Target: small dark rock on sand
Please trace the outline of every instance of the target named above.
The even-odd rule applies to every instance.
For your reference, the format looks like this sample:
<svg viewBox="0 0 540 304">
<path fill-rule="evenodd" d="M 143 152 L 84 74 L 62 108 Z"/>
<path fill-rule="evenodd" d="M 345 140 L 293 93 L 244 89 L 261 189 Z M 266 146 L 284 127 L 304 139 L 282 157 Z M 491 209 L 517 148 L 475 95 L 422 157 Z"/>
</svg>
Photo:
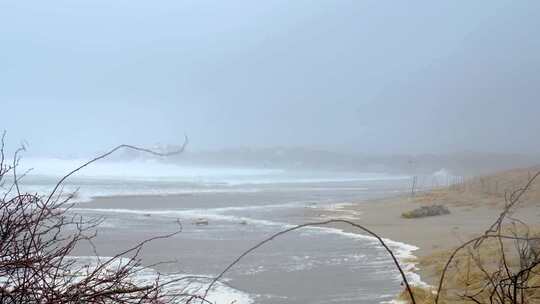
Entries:
<svg viewBox="0 0 540 304">
<path fill-rule="evenodd" d="M 199 225 L 208 225 L 209 223 L 208 219 L 203 218 L 199 218 L 192 224 Z"/>
<path fill-rule="evenodd" d="M 449 210 L 446 206 L 434 204 L 435 205 L 427 206 L 423 206 L 419 208 L 409 211 L 403 213 L 402 216 L 404 218 L 420 218 L 424 217 L 437 216 L 450 214 Z"/>
</svg>

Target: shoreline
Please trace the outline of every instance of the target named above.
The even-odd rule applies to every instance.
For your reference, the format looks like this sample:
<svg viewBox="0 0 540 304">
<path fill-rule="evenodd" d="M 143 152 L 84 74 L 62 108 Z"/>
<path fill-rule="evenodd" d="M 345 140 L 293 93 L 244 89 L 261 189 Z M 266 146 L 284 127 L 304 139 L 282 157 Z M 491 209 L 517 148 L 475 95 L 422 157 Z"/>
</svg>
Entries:
<svg viewBox="0 0 540 304">
<path fill-rule="evenodd" d="M 337 200 L 329 205 L 306 205 L 304 209 L 304 222 L 312 222 L 333 219 L 346 219 L 366 227 L 396 247 L 408 248 L 404 249 L 411 256 L 402 256 L 398 258 L 408 276 L 415 277 L 409 282 L 414 282 L 417 286 L 424 287 L 430 285 L 436 285 L 438 278 L 435 271 L 421 262 L 424 258 L 456 247 L 465 240 L 482 234 L 492 223 L 501 212 L 504 201 L 503 197 L 490 195 L 474 192 L 462 192 L 445 188 L 419 193 L 414 197 L 407 195 L 390 196 L 383 198 L 369 199 L 347 202 Z M 150 199 L 154 197 L 173 201 L 181 197 L 186 198 L 184 194 L 173 195 L 130 195 L 93 197 L 91 201 L 78 203 L 78 207 L 87 208 L 97 204 L 106 209 L 118 208 L 118 202 L 123 201 L 126 207 L 131 205 L 134 201 Z M 422 218 L 406 219 L 401 217 L 402 213 L 423 206 L 430 205 L 435 203 L 444 205 L 450 209 L 451 214 Z M 514 215 L 530 223 L 534 223 L 540 215 L 537 206 L 524 204 Z M 368 237 L 365 233 L 361 233 L 356 229 L 347 225 L 327 225 L 320 228 L 334 228 L 345 234 L 353 234 Z M 117 202 L 112 206 L 107 206 L 110 201 Z"/>
<path fill-rule="evenodd" d="M 358 202 L 351 202 L 341 203 L 337 201 L 329 206 L 305 206 L 305 222 L 309 222 L 333 219 L 343 219 L 352 221 L 362 225 L 376 233 L 383 238 L 386 244 L 392 247 L 394 254 L 402 266 L 407 275 L 416 286 L 426 286 L 427 284 L 419 272 L 417 266 L 419 257 L 417 253 L 422 251 L 423 248 L 416 243 L 393 233 L 387 233 L 399 230 L 392 227 L 386 227 L 385 233 L 382 233 L 371 224 L 366 224 L 365 217 L 367 215 L 371 216 L 376 213 L 376 218 L 385 218 L 385 222 L 394 216 L 385 217 L 379 209 L 388 205 L 401 204 L 404 197 L 400 196 L 390 196 L 385 198 L 369 199 Z M 118 210 L 118 205 L 108 206 L 103 202 L 112 201 L 146 200 L 154 198 L 172 199 L 189 196 L 184 194 L 142 195 L 123 195 L 109 195 L 92 197 L 88 200 L 75 203 L 75 211 L 97 204 L 101 205 L 99 209 L 91 207 L 91 210 L 104 211 L 108 209 L 114 210 Z M 377 243 L 376 246 L 380 246 L 376 238 L 360 231 L 351 226 L 350 225 L 327 225 L 318 227 L 328 231 L 328 233 L 342 234 L 352 238 L 363 238 L 372 240 Z M 141 210 L 133 211 L 135 214 L 142 210 L 148 213 L 144 215 L 154 214 L 156 211 L 151 208 Z M 119 209 L 129 213 L 130 209 Z M 159 210 L 159 212 L 165 212 L 168 210 Z M 297 225 L 291 223 L 290 227 Z"/>
<path fill-rule="evenodd" d="M 162 216 L 167 216 L 171 218 L 170 222 L 172 223 L 172 218 L 178 215 L 188 222 L 187 230 L 200 229 L 193 225 L 189 225 L 190 220 L 189 217 L 194 217 L 196 213 L 204 212 L 205 208 L 197 208 L 195 212 L 191 214 L 194 209 L 182 210 L 180 209 L 174 210 L 189 200 L 193 204 L 198 205 L 200 202 L 194 197 L 187 197 L 183 195 L 138 196 L 128 195 L 117 196 L 97 197 L 88 202 L 81 202 L 74 207 L 74 212 L 78 212 L 84 209 L 89 209 L 85 212 L 95 212 L 104 214 L 110 212 L 117 214 L 121 217 L 130 217 L 134 216 L 140 224 L 157 219 Z M 364 215 L 360 212 L 355 212 L 349 209 L 359 205 L 370 204 L 366 199 L 355 200 L 349 202 L 343 202 L 343 200 L 336 199 L 329 203 L 312 203 L 294 204 L 293 217 L 296 220 L 287 223 L 278 219 L 268 219 L 271 221 L 277 220 L 277 222 L 271 222 L 274 227 L 269 229 L 283 230 L 304 223 L 321 221 L 320 215 L 335 212 L 340 212 L 339 216 L 331 216 L 334 218 L 346 218 L 355 222 L 362 223 L 359 219 Z M 332 244 L 336 242 L 341 242 L 348 247 L 347 252 L 353 255 L 363 256 L 363 250 L 356 250 L 355 240 L 359 240 L 362 247 L 370 247 L 377 251 L 383 249 L 375 237 L 361 233 L 358 230 L 354 231 L 330 224 L 323 226 L 314 226 L 305 230 L 309 230 L 313 229 L 319 237 L 320 241 L 326 244 Z M 417 247 L 396 238 L 390 239 L 384 235 L 386 242 L 390 247 L 402 266 L 410 282 L 416 282 L 415 286 L 425 286 L 425 284 L 417 274 L 414 256 L 414 251 Z M 137 234 L 133 234 L 128 230 L 120 236 L 117 232 L 108 231 L 105 225 L 103 233 L 109 236 L 101 239 L 105 241 L 99 245 L 98 248 L 105 248 L 111 254 L 114 250 L 115 246 L 119 246 L 119 240 L 125 238 L 133 240 L 137 237 L 150 237 L 150 233 L 143 235 Z M 256 243 L 263 240 L 265 235 L 260 238 L 245 241 L 229 245 L 224 245 L 231 250 L 230 257 L 216 264 L 209 260 L 208 263 L 218 265 L 222 264 L 226 265 L 228 261 L 233 259 L 252 243 Z M 363 273 L 350 270 L 346 276 L 348 277 L 347 281 L 355 281 L 364 282 L 359 290 L 365 289 L 371 290 L 369 281 L 383 283 L 376 277 L 372 279 L 362 274 Z M 219 213 L 223 207 L 209 202 L 207 202 L 206 207 L 209 213 L 203 216 L 208 217 L 210 223 L 208 228 L 204 227 L 203 229 L 211 229 L 220 223 L 215 221 L 224 220 L 216 218 L 214 212 Z M 250 220 L 246 220 L 248 226 L 239 224 L 235 227 L 235 223 L 241 223 L 243 214 L 240 214 L 237 220 L 226 219 L 234 225 L 230 229 L 236 229 L 240 232 L 246 229 L 251 230 L 259 224 L 255 221 L 260 221 L 260 217 L 256 216 Z M 390 294 L 397 294 L 400 290 L 399 285 L 402 280 L 399 273 L 396 271 L 390 274 L 393 282 L 390 287 L 380 287 L 384 289 L 390 288 L 392 290 L 378 294 L 386 297 Z M 152 258 L 151 262 L 167 259 L 164 254 L 172 250 L 159 250 L 159 252 L 151 252 Z M 255 294 L 260 294 L 252 287 L 259 288 L 246 281 L 243 277 L 238 283 L 239 286 L 246 286 L 246 288 Z M 372 260 L 367 260 L 362 262 L 358 262 L 357 266 L 351 265 L 355 269 L 369 269 Z M 280 206 L 276 211 L 291 214 L 287 210 L 289 203 L 284 204 L 271 204 L 272 208 Z M 291 273 L 287 272 L 277 275 L 277 270 L 282 271 L 278 269 L 266 276 L 271 282 L 278 276 Z M 327 255 L 322 260 L 331 260 L 333 249 L 321 251 L 321 255 Z M 268 205 L 253 206 L 245 205 L 239 209 L 246 209 L 257 208 L 266 209 Z M 321 285 L 322 290 L 327 289 L 329 293 L 334 291 L 332 285 Z M 385 264 L 393 263 L 389 256 L 385 253 L 381 260 L 386 260 Z M 154 248 L 173 248 L 172 244 L 162 245 L 157 244 Z M 199 271 L 193 269 L 189 272 L 202 273 L 212 273 L 212 271 L 203 270 Z M 276 253 L 282 252 L 278 241 Z M 209 244 L 210 247 L 219 246 L 224 246 L 218 242 L 213 245 Z M 322 284 L 325 280 L 321 278 L 320 282 L 315 281 L 313 284 Z M 258 212 L 256 211 L 248 211 L 245 216 L 251 217 L 251 212 Z M 295 275 L 300 277 L 305 274 L 303 271 Z M 394 268 L 393 265 L 386 268 L 383 272 Z M 107 218 L 116 219 L 117 215 L 112 215 Z M 197 241 L 197 244 L 207 247 L 202 243 Z M 118 240 L 111 243 L 109 239 Z M 159 233 L 159 230 L 154 230 L 154 233 Z M 201 202 L 207 200 L 204 197 Z M 282 227 L 278 227 L 278 225 L 286 225 Z M 324 272 L 319 275 L 324 276 Z M 220 196 L 220 200 L 224 199 Z M 268 227 L 268 224 L 263 224 Z"/>
<path fill-rule="evenodd" d="M 412 251 L 414 257 L 412 262 L 416 265 L 413 271 L 420 276 L 421 281 L 430 285 L 435 285 L 438 281 L 438 276 L 434 270 L 427 267 L 423 268 L 417 265 L 425 258 L 457 247 L 466 240 L 479 236 L 496 220 L 503 208 L 504 198 L 477 193 L 463 193 L 446 189 L 438 189 L 418 194 L 414 197 L 403 195 L 359 202 L 352 204 L 345 204 L 335 210 L 327 210 L 320 214 L 321 219 L 339 218 L 341 213 L 350 211 L 355 215 L 353 221 L 364 226 L 385 239 L 411 245 L 418 249 Z M 402 213 L 423 206 L 434 204 L 442 204 L 449 208 L 451 213 L 447 215 L 408 219 L 401 217 Z M 513 216 L 529 223 L 535 223 L 540 215 L 540 211 L 535 205 L 524 204 L 514 212 Z M 340 228 L 345 232 L 358 233 L 358 231 L 345 226 Z"/>
<path fill-rule="evenodd" d="M 177 216 L 187 223 L 181 237 L 189 241 L 193 245 L 186 247 L 177 242 L 159 241 L 145 251 L 145 262 L 149 264 L 170 259 L 170 253 L 174 252 L 179 255 L 182 265 L 195 268 L 185 270 L 189 273 L 213 273 L 221 271 L 220 265 L 225 265 L 243 253 L 250 243 L 255 244 L 276 231 L 285 229 L 306 222 L 322 221 L 317 216 L 323 211 L 354 206 L 349 204 L 339 203 L 330 205 L 306 203 L 298 204 L 290 211 L 286 207 L 289 203 L 283 204 L 285 208 L 272 205 L 279 214 L 285 212 L 293 221 L 281 221 L 279 216 L 267 219 L 272 223 L 259 225 L 253 220 L 260 221 L 261 217 L 251 213 L 266 209 L 265 205 L 253 206 L 246 204 L 252 197 L 245 198 L 241 201 L 242 209 L 248 208 L 247 212 L 236 214 L 237 219 L 212 217 L 222 212 L 219 201 L 224 199 L 218 195 L 218 201 L 208 201 L 208 198 L 195 198 L 173 195 L 148 197 L 144 196 L 113 196 L 96 198 L 90 202 L 81 203 L 72 210 L 98 214 L 112 213 L 107 218 L 113 221 L 106 224 L 95 243 L 97 248 L 104 249 L 104 254 L 111 254 L 128 242 L 134 242 L 138 239 L 147 238 L 174 228 L 173 222 Z M 375 238 L 364 234 L 344 230 L 330 225 L 323 227 L 311 227 L 315 230 L 325 228 L 305 238 L 296 239 L 295 246 L 316 246 L 301 255 L 301 265 L 308 265 L 306 269 L 298 272 L 290 272 L 280 267 L 264 272 L 256 281 L 242 273 L 232 274 L 232 278 L 239 290 L 249 290 L 249 295 L 266 295 L 274 288 L 280 291 L 280 295 L 290 296 L 295 300 L 314 296 L 305 292 L 315 284 L 318 288 L 321 296 L 330 296 L 341 293 L 349 287 L 338 287 L 326 282 L 325 276 L 340 273 L 346 282 L 358 282 L 362 287 L 354 292 L 370 291 L 373 300 L 383 295 L 389 301 L 388 295 L 398 293 L 400 279 L 397 272 L 387 272 L 393 267 L 386 267 L 379 275 L 367 276 L 352 269 L 373 269 L 381 266 L 375 266 L 369 261 L 377 261 L 376 251 L 382 249 Z M 350 265 L 340 271 L 336 268 L 331 268 L 330 272 L 317 272 L 306 259 L 331 262 L 333 254 L 341 254 L 338 248 L 347 243 L 345 259 Z M 415 247 L 392 239 L 389 244 L 400 261 L 407 261 L 405 269 L 411 280 L 418 281 L 411 272 L 413 265 L 408 262 Z M 286 250 L 289 246 L 284 239 L 272 244 L 274 253 L 264 254 L 260 257 L 272 258 L 276 254 L 281 254 L 284 259 L 297 249 Z M 311 273 L 321 279 L 312 281 L 306 281 L 297 295 L 297 280 L 281 278 L 284 274 L 300 278 Z M 213 242 L 214 230 L 222 231 L 223 227 L 235 233 L 232 240 L 227 237 Z M 198 213 L 210 218 L 208 226 L 199 227 L 190 222 Z M 353 239 L 364 240 L 358 244 L 368 251 L 357 251 Z M 189 200 L 191 205 L 190 209 L 173 209 L 182 205 Z M 241 224 L 243 215 L 253 219 L 246 224 Z M 313 237 L 322 243 L 304 243 Z M 366 255 L 372 257 L 362 262 L 353 263 L 354 259 L 363 260 Z M 201 258 L 206 252 L 210 253 L 202 265 Z M 389 274 L 392 278 L 392 287 L 387 286 Z M 220 255 L 210 254 L 219 247 Z M 349 211 L 345 211 L 355 217 L 362 215 Z M 309 252 L 316 248 L 326 248 L 321 251 Z M 383 258 L 385 264 L 392 263 L 390 259 Z M 253 231 L 250 237 L 244 237 L 248 231 Z M 197 205 L 204 201 L 205 207 Z M 271 265 L 271 259 L 264 262 Z M 272 284 L 262 284 L 263 280 Z M 194 205 L 200 208 L 191 209 Z M 380 287 L 374 288 L 372 283 Z M 258 208 L 254 212 L 251 208 Z"/>
</svg>

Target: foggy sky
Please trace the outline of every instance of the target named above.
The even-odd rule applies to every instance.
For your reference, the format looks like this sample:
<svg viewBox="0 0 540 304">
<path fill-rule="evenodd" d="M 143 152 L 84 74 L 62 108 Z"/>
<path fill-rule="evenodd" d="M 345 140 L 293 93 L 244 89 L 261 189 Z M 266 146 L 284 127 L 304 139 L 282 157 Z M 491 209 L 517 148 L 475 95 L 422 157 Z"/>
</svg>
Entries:
<svg viewBox="0 0 540 304">
<path fill-rule="evenodd" d="M 191 137 L 191 149 L 217 149 L 228 147 L 304 146 L 374 153 L 435 153 L 459 151 L 540 152 L 540 40 L 540 1 L 357 1 L 136 1 L 132 0 L 24 1 L 0 1 L 0 128 L 7 129 L 11 141 L 27 140 L 32 151 L 42 153 L 95 151 L 123 142 L 145 145 L 156 143 L 180 143 L 185 132 Z"/>
</svg>

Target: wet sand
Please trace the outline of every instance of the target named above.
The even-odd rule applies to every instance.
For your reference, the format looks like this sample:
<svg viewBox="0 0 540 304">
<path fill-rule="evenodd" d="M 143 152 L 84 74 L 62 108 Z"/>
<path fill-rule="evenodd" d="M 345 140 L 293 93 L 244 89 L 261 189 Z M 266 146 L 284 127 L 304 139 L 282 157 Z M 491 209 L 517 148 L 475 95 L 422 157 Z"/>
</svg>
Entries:
<svg viewBox="0 0 540 304">
<path fill-rule="evenodd" d="M 479 235 L 489 227 L 501 212 L 504 202 L 504 197 L 442 189 L 419 194 L 414 197 L 408 195 L 346 203 L 337 201 L 334 206 L 328 205 L 323 208 L 316 205 L 303 207 L 301 214 L 297 214 L 298 223 L 318 221 L 329 219 L 344 219 L 351 220 L 368 228 L 382 237 L 416 246 L 419 249 L 412 253 L 419 257 L 425 257 L 438 251 L 450 249 L 457 246 L 465 240 Z M 200 273 L 201 269 L 190 269 L 190 265 L 201 265 L 197 260 L 203 256 L 207 259 L 202 271 L 206 273 L 218 273 L 226 262 L 232 260 L 250 245 L 262 240 L 260 234 L 254 235 L 240 223 L 234 228 L 239 233 L 246 233 L 241 241 L 224 240 L 213 242 L 197 239 L 200 235 L 189 236 L 189 230 L 198 229 L 188 220 L 186 224 L 189 242 L 194 246 L 183 246 L 180 250 L 177 244 L 168 240 L 160 240 L 151 245 L 148 263 L 170 260 L 172 256 L 178 256 L 183 259 L 176 264 L 175 270 Z M 97 243 L 101 255 L 108 255 L 133 244 L 142 239 L 173 231 L 178 228 L 172 218 L 162 222 L 156 227 L 153 214 L 138 214 L 135 218 L 135 226 L 110 229 L 103 225 Z M 322 296 L 333 289 L 332 284 L 312 283 L 290 273 L 285 276 L 278 271 L 268 271 L 257 282 L 245 277 L 238 277 L 234 283 L 242 287 L 264 295 L 265 289 L 259 287 L 268 284 L 288 294 L 293 294 L 297 292 L 307 292 L 315 286 Z M 184 200 L 192 200 L 197 198 L 181 195 L 167 196 L 135 196 L 98 198 L 81 206 L 85 208 L 107 208 L 143 209 L 147 210 L 172 208 Z M 442 204 L 448 207 L 452 213 L 447 215 L 413 219 L 406 219 L 400 216 L 403 212 L 434 203 Z M 537 203 L 527 203 L 518 208 L 513 216 L 530 223 L 537 223 L 540 216 L 540 210 Z M 345 274 L 344 280 L 369 287 L 369 279 L 352 272 Z M 437 278 L 432 275 L 428 269 L 418 269 L 421 279 L 429 284 L 434 284 Z M 317 275 L 329 278 L 343 276 L 343 273 L 308 274 Z M 346 232 L 359 233 L 356 229 L 341 225 L 336 226 Z M 289 303 L 289 299 L 273 299 L 268 302 Z M 279 243 L 274 251 L 279 253 Z M 301 303 L 305 299 L 299 298 L 297 302 Z M 289 246 L 284 243 L 280 246 Z"/>
<path fill-rule="evenodd" d="M 235 206 L 249 203 L 255 197 L 268 196 L 269 201 L 281 200 L 287 201 L 291 198 L 268 193 L 215 195 L 216 201 L 212 201 L 212 194 L 187 195 L 102 197 L 75 206 L 74 212 L 89 216 L 105 216 L 106 220 L 100 227 L 98 236 L 94 242 L 100 256 L 110 256 L 143 240 L 157 235 L 169 233 L 177 229 L 176 219 L 180 218 L 183 225 L 182 233 L 170 239 L 154 241 L 140 253 L 145 265 L 178 258 L 175 263 L 159 266 L 158 270 L 165 272 L 177 272 L 204 275 L 215 275 L 247 249 L 274 233 L 288 226 L 260 224 L 256 221 L 244 224 L 239 220 L 221 219 L 208 213 L 209 225 L 194 225 L 198 214 L 211 206 L 220 209 L 220 200 L 225 207 L 234 199 Z M 396 270 L 382 248 L 363 238 L 356 239 L 345 235 L 304 230 L 275 240 L 252 255 L 245 258 L 226 275 L 227 283 L 233 288 L 256 296 L 256 303 L 358 303 L 378 303 L 391 300 L 400 290 L 400 280 Z M 338 212 L 340 204 L 335 206 L 324 203 L 306 202 L 291 206 L 287 203 L 266 210 L 264 205 L 254 207 L 263 207 L 264 214 L 259 209 L 233 210 L 219 214 L 225 216 L 233 214 L 254 219 L 264 218 L 273 223 L 297 224 L 320 220 L 320 215 L 329 212 L 341 213 L 340 218 L 355 218 L 354 211 Z M 76 250 L 79 255 L 91 255 L 91 248 L 82 246 Z M 185 206 L 189 203 L 200 207 L 195 214 L 192 206 Z"/>
<path fill-rule="evenodd" d="M 369 201 L 347 206 L 342 212 L 328 211 L 320 215 L 321 218 L 336 218 L 348 210 L 353 210 L 357 215 L 354 221 L 367 227 L 382 237 L 407 243 L 419 247 L 413 254 L 420 258 L 426 257 L 434 253 L 455 248 L 466 240 L 476 237 L 485 232 L 501 213 L 504 205 L 504 198 L 500 196 L 490 196 L 478 193 L 466 193 L 443 189 L 412 196 L 408 195 Z M 448 207 L 451 213 L 447 215 L 410 219 L 401 217 L 402 213 L 419 207 L 434 204 L 432 203 L 442 204 Z M 519 206 L 512 216 L 528 223 L 535 224 L 539 222 L 540 216 L 540 201 L 523 203 Z M 432 284 L 438 279 L 427 269 L 418 269 L 423 281 Z M 341 227 L 345 230 L 354 231 L 349 227 Z"/>
</svg>

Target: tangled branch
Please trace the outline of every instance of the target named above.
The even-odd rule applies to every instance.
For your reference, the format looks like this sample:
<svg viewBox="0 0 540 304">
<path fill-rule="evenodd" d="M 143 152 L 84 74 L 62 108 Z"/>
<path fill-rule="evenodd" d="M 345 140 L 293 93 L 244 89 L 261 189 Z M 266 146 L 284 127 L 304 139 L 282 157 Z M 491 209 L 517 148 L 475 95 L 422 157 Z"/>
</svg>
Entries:
<svg viewBox="0 0 540 304">
<path fill-rule="evenodd" d="M 540 287 L 530 279 L 539 275 L 540 267 L 540 237 L 531 236 L 528 224 L 509 216 L 519 204 L 521 199 L 540 175 L 540 171 L 528 179 L 528 181 L 523 187 L 505 194 L 505 205 L 501 213 L 490 227 L 480 236 L 466 241 L 452 251 L 442 270 L 440 277 L 434 302 L 438 304 L 440 300 L 452 265 L 462 251 L 467 250 L 467 258 L 479 272 L 484 283 L 479 287 L 474 289 L 473 293 L 465 291 L 460 297 L 469 301 L 481 304 L 485 303 L 516 304 L 529 303 L 529 297 L 534 295 L 534 291 Z M 495 240 L 496 251 L 487 256 L 481 252 L 488 247 L 485 243 L 489 240 Z M 509 252 L 506 243 L 513 243 L 514 252 Z M 511 265 L 511 258 L 518 261 L 517 265 Z M 504 232 L 508 225 L 510 229 L 509 234 Z M 470 264 L 468 264 L 467 274 L 471 273 Z M 486 265 L 485 259 L 489 261 L 491 265 Z M 456 271 L 464 271 L 458 267 Z M 468 286 L 475 282 L 467 282 Z"/>
<path fill-rule="evenodd" d="M 192 295 L 186 290 L 171 292 L 164 288 L 173 281 L 163 281 L 158 272 L 153 281 L 143 283 L 136 279 L 140 273 L 150 269 L 143 265 L 139 256 L 141 249 L 148 243 L 158 239 L 169 238 L 181 232 L 181 226 L 174 232 L 145 240 L 110 258 L 103 260 L 97 258 L 84 262 L 70 255 L 79 242 L 90 241 L 96 236 L 95 230 L 103 219 L 86 219 L 69 212 L 72 206 L 69 202 L 71 195 L 64 199 L 59 195 L 55 195 L 69 177 L 89 165 L 112 154 L 120 149 L 130 149 L 158 156 L 166 156 L 182 153 L 188 143 L 187 136 L 180 150 L 171 152 L 162 153 L 129 145 L 121 145 L 85 163 L 62 177 L 46 197 L 21 191 L 19 183 L 24 174 L 18 176 L 17 169 L 23 146 L 15 151 L 12 162 L 8 163 L 5 154 L 5 131 L 0 139 L 0 186 L 5 189 L 0 204 L 0 304 L 35 303 L 120 303 L 124 304 L 139 303 L 168 303 Z M 7 174 L 11 174 L 11 184 L 5 186 Z"/>
</svg>

